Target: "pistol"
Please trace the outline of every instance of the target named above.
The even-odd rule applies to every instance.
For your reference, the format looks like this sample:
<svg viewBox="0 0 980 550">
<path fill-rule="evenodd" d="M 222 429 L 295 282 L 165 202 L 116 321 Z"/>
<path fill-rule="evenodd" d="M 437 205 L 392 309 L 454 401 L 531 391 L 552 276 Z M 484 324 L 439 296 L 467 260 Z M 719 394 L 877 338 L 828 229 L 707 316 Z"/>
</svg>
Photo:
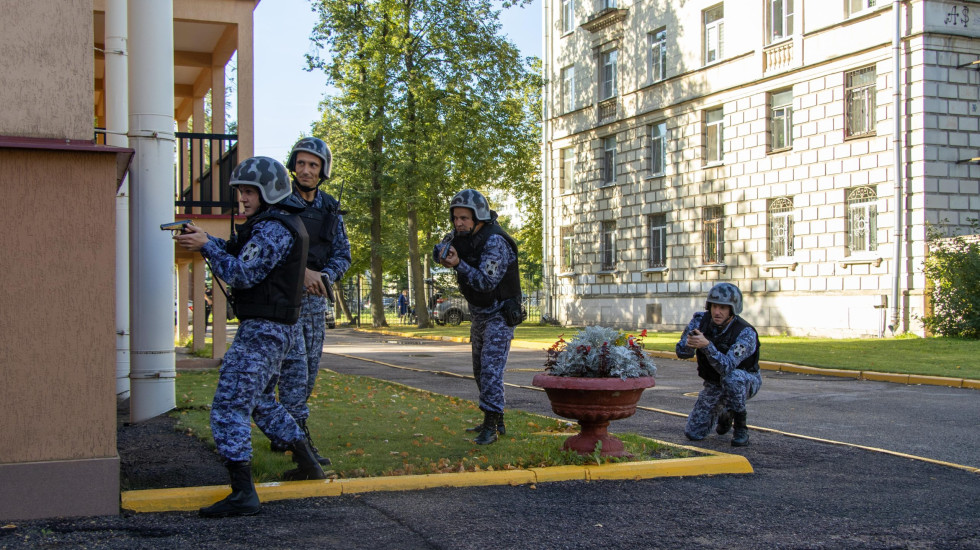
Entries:
<svg viewBox="0 0 980 550">
<path fill-rule="evenodd" d="M 161 230 L 170 231 L 175 235 L 177 235 L 185 232 L 186 226 L 193 224 L 192 220 L 179 220 L 173 222 L 161 224 L 160 227 Z"/>
<path fill-rule="evenodd" d="M 330 303 L 333 304 L 335 303 L 335 296 L 331 285 L 328 278 L 325 274 L 321 274 L 321 280 L 326 289 L 326 296 Z"/>
<path fill-rule="evenodd" d="M 445 259 L 447 257 L 450 247 L 452 241 L 454 236 L 452 232 L 446 234 L 440 243 L 441 249 L 439 259 L 440 261 Z"/>
</svg>

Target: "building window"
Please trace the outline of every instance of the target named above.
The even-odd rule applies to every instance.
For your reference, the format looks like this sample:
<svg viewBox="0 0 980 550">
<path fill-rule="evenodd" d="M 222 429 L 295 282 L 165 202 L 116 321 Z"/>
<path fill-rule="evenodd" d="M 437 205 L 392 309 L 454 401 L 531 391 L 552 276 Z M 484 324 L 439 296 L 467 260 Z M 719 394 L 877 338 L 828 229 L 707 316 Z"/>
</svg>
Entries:
<svg viewBox="0 0 980 550">
<path fill-rule="evenodd" d="M 793 35 L 793 15 L 794 9 L 793 4 L 793 0 L 768 0 L 767 4 L 767 33 L 768 43 L 771 44 L 780 41 Z"/>
<path fill-rule="evenodd" d="M 599 0 L 599 7 L 600 11 L 606 9 L 612 9 L 617 8 L 617 0 Z"/>
<path fill-rule="evenodd" d="M 723 208 L 719 206 L 707 207 L 703 209 L 702 241 L 703 243 L 703 265 L 724 264 Z"/>
<path fill-rule="evenodd" d="M 794 234 L 793 203 L 791 198 L 782 197 L 770 200 L 768 207 L 768 233 L 769 237 L 768 250 L 770 260 L 794 256 Z"/>
<path fill-rule="evenodd" d="M 648 41 L 649 45 L 648 56 L 648 73 L 650 82 L 657 82 L 666 78 L 666 30 L 662 29 L 648 34 Z"/>
<path fill-rule="evenodd" d="M 771 93 L 769 97 L 770 109 L 769 131 L 770 135 L 770 151 L 776 151 L 791 148 L 793 139 L 792 137 L 793 113 L 792 107 L 793 97 L 792 89 L 789 89 Z"/>
<path fill-rule="evenodd" d="M 617 143 L 615 137 L 607 137 L 602 140 L 603 149 L 601 177 L 602 179 L 601 183 L 603 186 L 616 184 L 616 153 Z"/>
<path fill-rule="evenodd" d="M 575 26 L 574 13 L 574 0 L 561 0 L 561 26 L 562 32 L 566 34 L 573 32 Z"/>
<path fill-rule="evenodd" d="M 617 64 L 618 50 L 613 49 L 600 54 L 600 101 L 612 98 L 617 95 Z"/>
<path fill-rule="evenodd" d="M 655 268 L 666 267 L 667 258 L 666 241 L 666 214 L 654 214 L 648 216 L 649 243 L 649 255 L 648 268 Z"/>
<path fill-rule="evenodd" d="M 561 149 L 560 193 L 565 193 L 572 192 L 574 180 L 575 158 L 575 152 L 573 147 Z"/>
<path fill-rule="evenodd" d="M 650 126 L 650 168 L 651 176 L 659 176 L 664 175 L 666 162 L 666 122 L 660 122 Z"/>
<path fill-rule="evenodd" d="M 717 61 L 723 57 L 724 29 L 724 18 L 723 5 L 719 4 L 703 12 L 704 54 L 704 64 L 706 65 Z"/>
<path fill-rule="evenodd" d="M 848 190 L 846 198 L 846 207 L 847 215 L 846 226 L 848 251 L 852 253 L 859 252 L 871 252 L 877 250 L 877 198 L 876 191 L 869 187 L 864 186 Z"/>
<path fill-rule="evenodd" d="M 848 11 L 849 15 L 854 15 L 864 11 L 866 11 L 876 7 L 877 0 L 848 0 Z"/>
<path fill-rule="evenodd" d="M 576 107 L 575 102 L 576 97 L 575 90 L 575 73 L 574 66 L 569 66 L 561 69 L 561 106 L 564 114 L 574 111 Z"/>
<path fill-rule="evenodd" d="M 723 123 L 724 114 L 723 107 L 704 111 L 705 123 L 705 160 L 706 164 L 719 163 L 723 161 L 723 144 L 724 146 Z"/>
<path fill-rule="evenodd" d="M 561 268 L 563 272 L 571 272 L 573 268 L 573 261 L 574 241 L 573 228 L 570 226 L 565 226 L 560 229 L 561 242 L 560 253 Z"/>
<path fill-rule="evenodd" d="M 872 66 L 845 73 L 845 137 L 853 137 L 867 135 L 875 134 L 876 82 L 876 68 Z"/>
<path fill-rule="evenodd" d="M 601 262 L 601 271 L 611 271 L 615 269 L 616 235 L 616 221 L 603 221 L 601 228 L 601 244 L 600 248 Z"/>
</svg>

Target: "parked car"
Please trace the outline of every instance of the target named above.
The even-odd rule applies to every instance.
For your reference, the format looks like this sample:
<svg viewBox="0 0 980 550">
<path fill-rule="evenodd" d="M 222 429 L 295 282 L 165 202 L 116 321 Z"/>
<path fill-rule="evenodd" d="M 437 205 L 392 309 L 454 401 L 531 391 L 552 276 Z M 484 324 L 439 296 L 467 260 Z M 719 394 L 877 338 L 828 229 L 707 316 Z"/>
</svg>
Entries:
<svg viewBox="0 0 980 550">
<path fill-rule="evenodd" d="M 334 329 L 336 325 L 335 316 L 334 310 L 332 305 L 328 301 L 325 313 L 325 317 L 326 327 L 329 329 Z"/>
<path fill-rule="evenodd" d="M 441 325 L 448 324 L 454 326 L 458 325 L 462 322 L 471 320 L 468 304 L 464 298 L 460 297 L 448 297 L 446 298 L 437 298 L 435 306 L 431 312 L 431 317 L 437 324 Z"/>
</svg>

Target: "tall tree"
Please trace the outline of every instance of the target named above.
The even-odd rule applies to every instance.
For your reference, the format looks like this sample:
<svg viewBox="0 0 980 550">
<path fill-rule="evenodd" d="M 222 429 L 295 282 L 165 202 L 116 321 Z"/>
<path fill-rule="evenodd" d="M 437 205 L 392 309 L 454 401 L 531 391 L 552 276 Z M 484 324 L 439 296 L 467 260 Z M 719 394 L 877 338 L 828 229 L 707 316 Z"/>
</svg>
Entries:
<svg viewBox="0 0 980 550">
<path fill-rule="evenodd" d="M 383 262 L 390 258 L 400 271 L 407 247 L 415 304 L 424 305 L 423 257 L 448 227 L 448 199 L 462 188 L 514 190 L 537 182 L 537 165 L 523 156 L 528 149 L 537 151 L 539 134 L 535 109 L 527 109 L 528 90 L 539 90 L 540 82 L 529 61 L 521 58 L 515 46 L 500 34 L 499 12 L 489 0 L 364 0 L 352 4 L 346 0 L 320 0 L 315 2 L 320 18 L 312 40 L 329 50 L 329 55 L 310 58 L 311 66 L 326 70 L 340 94 L 326 105 L 341 126 L 330 130 L 341 133 L 334 141 L 355 147 L 361 169 L 355 171 L 370 182 L 364 193 L 351 196 L 368 208 L 373 310 L 376 325 L 383 324 L 382 289 Z M 429 326 L 428 313 L 424 307 L 416 307 L 419 326 Z M 402 229 L 393 235 L 384 220 L 400 219 Z M 385 254 L 385 243 L 397 243 L 400 257 Z M 504 5 L 526 5 L 531 0 L 517 0 Z"/>
</svg>

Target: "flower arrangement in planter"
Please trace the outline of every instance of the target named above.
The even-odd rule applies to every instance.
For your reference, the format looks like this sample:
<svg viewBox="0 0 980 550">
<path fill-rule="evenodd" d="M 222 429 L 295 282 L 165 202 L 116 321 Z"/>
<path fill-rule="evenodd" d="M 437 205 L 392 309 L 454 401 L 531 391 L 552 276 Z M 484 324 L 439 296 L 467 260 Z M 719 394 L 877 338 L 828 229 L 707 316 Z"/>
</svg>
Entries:
<svg viewBox="0 0 980 550">
<path fill-rule="evenodd" d="M 548 358 L 545 364 L 547 372 L 536 375 L 531 384 L 544 388 L 551 402 L 553 411 L 560 416 L 577 420 L 581 427 L 580 433 L 567 439 L 562 449 L 575 451 L 581 454 L 592 454 L 598 451 L 601 456 L 628 456 L 621 441 L 608 433 L 609 421 L 632 416 L 643 390 L 655 385 L 656 366 L 643 351 L 642 338 L 647 334 L 644 329 L 637 338 L 612 328 L 590 326 L 581 331 L 567 344 L 561 337 L 548 351 Z"/>
<path fill-rule="evenodd" d="M 656 366 L 643 351 L 642 340 L 648 332 L 644 329 L 637 338 L 615 329 L 598 326 L 584 327 L 568 344 L 562 337 L 548 349 L 548 358 L 545 364 L 546 371 L 553 376 L 595 378 L 617 377 L 623 380 L 645 376 L 656 376 Z"/>
</svg>

